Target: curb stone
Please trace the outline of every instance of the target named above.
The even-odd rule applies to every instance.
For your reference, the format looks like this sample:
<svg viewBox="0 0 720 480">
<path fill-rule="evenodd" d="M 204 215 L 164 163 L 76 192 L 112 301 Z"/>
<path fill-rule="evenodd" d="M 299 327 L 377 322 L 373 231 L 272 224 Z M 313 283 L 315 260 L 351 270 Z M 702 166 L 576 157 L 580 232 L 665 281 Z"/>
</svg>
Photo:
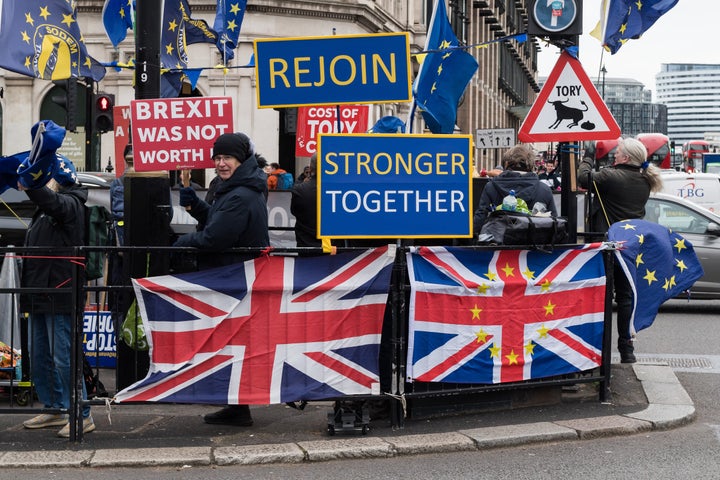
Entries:
<svg viewBox="0 0 720 480">
<path fill-rule="evenodd" d="M 0 452 L 0 463 L 5 468 L 31 468 L 161 466 L 254 465 L 259 464 L 316 462 L 341 459 L 384 458 L 405 455 L 476 450 L 564 440 L 581 440 L 618 435 L 627 435 L 652 430 L 664 430 L 682 426 L 693 421 L 696 416 L 695 405 L 669 366 L 654 364 L 634 364 L 632 368 L 648 400 L 648 406 L 639 412 L 579 419 L 497 426 L 460 430 L 456 432 L 380 437 L 355 437 L 285 443 L 236 446 L 130 448 L 88 450 L 10 451 Z"/>
</svg>

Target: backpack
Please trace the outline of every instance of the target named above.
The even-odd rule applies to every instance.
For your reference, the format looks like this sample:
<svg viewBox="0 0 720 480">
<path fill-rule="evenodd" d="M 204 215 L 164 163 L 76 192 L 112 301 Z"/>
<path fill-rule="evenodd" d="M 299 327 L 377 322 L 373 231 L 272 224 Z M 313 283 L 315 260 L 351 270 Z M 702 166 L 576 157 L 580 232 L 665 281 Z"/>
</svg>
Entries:
<svg viewBox="0 0 720 480">
<path fill-rule="evenodd" d="M 111 243 L 111 232 L 112 218 L 110 212 L 103 206 L 96 205 L 92 206 L 86 206 L 86 245 L 94 247 L 108 247 Z M 99 250 L 86 251 L 86 280 L 94 280 L 103 277 L 104 271 L 104 263 L 106 252 Z"/>
<path fill-rule="evenodd" d="M 537 249 L 544 247 L 552 247 L 556 244 L 566 241 L 568 237 L 567 219 L 563 217 L 541 216 L 533 216 L 525 213 L 501 210 L 495 210 L 490 212 L 486 221 L 482 226 L 478 239 L 481 244 L 522 246 Z"/>
<path fill-rule="evenodd" d="M 288 190 L 292 189 L 294 182 L 294 177 L 288 172 L 280 174 L 272 174 L 277 177 L 277 190 Z"/>
</svg>

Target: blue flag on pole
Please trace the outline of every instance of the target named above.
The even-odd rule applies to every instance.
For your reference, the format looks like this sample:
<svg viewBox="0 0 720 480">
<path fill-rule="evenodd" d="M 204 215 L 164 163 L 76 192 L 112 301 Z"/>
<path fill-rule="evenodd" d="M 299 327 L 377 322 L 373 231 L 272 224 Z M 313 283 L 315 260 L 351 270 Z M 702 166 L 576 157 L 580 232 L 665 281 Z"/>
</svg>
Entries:
<svg viewBox="0 0 720 480">
<path fill-rule="evenodd" d="M 163 98 L 179 96 L 185 76 L 182 70 L 188 67 L 188 56 L 187 45 L 198 43 L 208 43 L 217 44 L 218 35 L 205 21 L 191 18 L 191 11 L 187 0 L 165 0 L 161 32 L 161 94 Z"/>
<path fill-rule="evenodd" d="M 650 326 L 653 322 L 662 303 L 669 299 L 677 296 L 692 286 L 704 273 L 691 243 L 678 234 L 661 225 L 643 220 L 626 220 L 612 224 L 608 232 L 608 240 L 616 242 L 623 242 L 623 248 L 615 252 L 616 256 L 629 280 L 634 292 L 635 303 L 631 320 L 631 333 L 635 333 Z"/>
<path fill-rule="evenodd" d="M 126 38 L 127 30 L 133 29 L 135 11 L 134 7 L 135 3 L 134 0 L 106 0 L 102 12 L 102 20 L 108 37 L 115 48 Z"/>
<path fill-rule="evenodd" d="M 76 18 L 75 3 L 64 0 L 27 0 L 23 1 L 1 1 L 0 20 L 0 67 L 20 74 L 47 80 L 60 80 L 72 77 L 89 77 L 98 82 L 105 76 L 105 68 L 88 54 Z"/>
<path fill-rule="evenodd" d="M 218 0 L 215 20 L 213 26 L 218 36 L 218 40 L 217 47 L 222 54 L 226 63 L 234 58 L 234 51 L 237 46 L 239 36 L 246 9 L 247 0 Z"/>
<path fill-rule="evenodd" d="M 602 43 L 614 55 L 629 39 L 637 39 L 646 31 L 664 14 L 677 4 L 679 0 L 643 0 L 642 2 L 634 0 L 611 0 L 603 2 L 601 16 L 605 21 L 605 25 Z"/>
<path fill-rule="evenodd" d="M 426 124 L 432 133 L 452 133 L 455 125 L 458 101 L 479 66 L 473 56 L 460 46 L 447 17 L 444 0 L 436 0 L 435 6 L 427 35 L 424 57 L 413 88 L 414 101 L 421 110 Z"/>
</svg>

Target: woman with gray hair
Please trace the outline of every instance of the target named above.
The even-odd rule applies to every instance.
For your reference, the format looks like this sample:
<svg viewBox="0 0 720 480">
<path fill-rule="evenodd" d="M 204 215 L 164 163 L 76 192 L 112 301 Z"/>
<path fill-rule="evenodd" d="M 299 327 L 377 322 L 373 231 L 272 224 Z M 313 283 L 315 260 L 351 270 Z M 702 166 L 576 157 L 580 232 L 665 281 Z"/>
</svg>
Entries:
<svg viewBox="0 0 720 480">
<path fill-rule="evenodd" d="M 634 138 L 622 138 L 618 144 L 613 165 L 596 171 L 594 167 L 595 159 L 589 156 L 584 157 L 578 169 L 578 182 L 580 186 L 589 190 L 595 196 L 589 216 L 590 235 L 586 235 L 586 241 L 595 241 L 604 239 L 610 225 L 619 221 L 631 219 L 642 219 L 645 215 L 645 206 L 651 193 L 662 190 L 662 181 L 658 167 L 647 161 L 647 150 L 641 142 Z M 636 361 L 634 354 L 633 340 L 629 332 L 633 301 L 633 291 L 619 264 L 614 265 L 614 288 L 617 307 L 618 348 L 622 363 L 632 363 Z"/>
</svg>

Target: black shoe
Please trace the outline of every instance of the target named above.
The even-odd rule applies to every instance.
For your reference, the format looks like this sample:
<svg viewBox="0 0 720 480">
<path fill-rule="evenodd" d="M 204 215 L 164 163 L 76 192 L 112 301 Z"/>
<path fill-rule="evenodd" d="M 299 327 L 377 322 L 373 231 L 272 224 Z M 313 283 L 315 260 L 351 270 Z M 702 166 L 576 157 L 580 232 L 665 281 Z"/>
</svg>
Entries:
<svg viewBox="0 0 720 480">
<path fill-rule="evenodd" d="M 621 363 L 636 363 L 636 358 L 634 354 L 634 345 L 632 339 L 628 339 L 620 338 L 618 341 L 618 350 L 620 354 L 621 359 Z"/>
<path fill-rule="evenodd" d="M 633 352 L 631 351 L 629 352 L 620 352 L 621 363 L 636 363 L 636 358 Z"/>
<path fill-rule="evenodd" d="M 231 405 L 216 412 L 208 414 L 204 416 L 204 422 L 210 424 L 215 424 L 241 426 L 252 426 L 253 422 L 248 405 Z"/>
</svg>

